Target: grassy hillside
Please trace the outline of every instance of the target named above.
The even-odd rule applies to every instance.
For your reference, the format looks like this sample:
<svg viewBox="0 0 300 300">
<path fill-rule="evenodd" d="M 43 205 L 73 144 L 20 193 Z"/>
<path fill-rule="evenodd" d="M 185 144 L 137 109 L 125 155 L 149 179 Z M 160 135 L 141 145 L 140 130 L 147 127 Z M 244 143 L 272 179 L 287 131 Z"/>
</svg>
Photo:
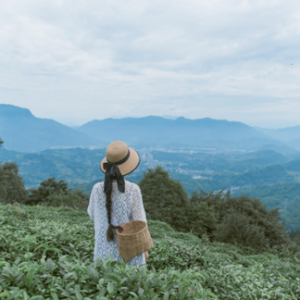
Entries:
<svg viewBox="0 0 300 300">
<path fill-rule="evenodd" d="M 55 208 L 39 206 L 31 207 L 0 205 L 0 299 L 121 299 L 213 299 L 217 300 L 258 299 L 300 299 L 300 278 L 299 253 L 295 255 L 270 253 L 255 254 L 249 249 L 241 249 L 228 244 L 210 243 L 204 238 L 200 240 L 191 234 L 176 232 L 165 223 L 150 221 L 149 227 L 154 243 L 154 249 L 149 251 L 150 257 L 147 265 L 140 268 L 131 267 L 122 262 L 103 261 L 99 260 L 95 265 L 92 260 L 94 243 L 93 224 L 86 213 L 65 208 Z"/>
</svg>

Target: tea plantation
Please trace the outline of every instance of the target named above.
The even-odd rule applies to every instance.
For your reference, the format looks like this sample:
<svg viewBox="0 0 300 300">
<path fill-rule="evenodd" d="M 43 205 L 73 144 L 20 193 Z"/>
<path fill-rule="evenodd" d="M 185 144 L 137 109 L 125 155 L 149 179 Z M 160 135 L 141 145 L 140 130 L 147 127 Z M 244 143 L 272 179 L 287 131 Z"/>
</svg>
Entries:
<svg viewBox="0 0 300 300">
<path fill-rule="evenodd" d="M 229 244 L 211 243 L 204 238 L 201 240 L 189 233 L 176 232 L 167 224 L 156 221 L 148 221 L 155 248 L 149 251 L 150 256 L 146 266 L 139 268 L 129 266 L 122 262 L 114 262 L 110 260 L 99 260 L 93 263 L 94 237 L 93 224 L 86 212 L 73 210 L 69 208 L 59 207 L 4 205 L 0 203 L 0 299 L 24 299 L 31 300 L 54 299 L 161 299 L 217 299 L 221 300 L 280 299 L 300 299 L 300 253 L 294 254 L 280 252 L 256 254 L 250 249 L 241 249 Z"/>
</svg>

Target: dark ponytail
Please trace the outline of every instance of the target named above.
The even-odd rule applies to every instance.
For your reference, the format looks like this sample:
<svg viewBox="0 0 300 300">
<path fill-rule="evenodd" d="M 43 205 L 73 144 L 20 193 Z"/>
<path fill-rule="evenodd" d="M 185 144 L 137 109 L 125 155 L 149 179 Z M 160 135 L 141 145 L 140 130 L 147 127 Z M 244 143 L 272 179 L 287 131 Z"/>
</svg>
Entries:
<svg viewBox="0 0 300 300">
<path fill-rule="evenodd" d="M 119 229 L 122 233 L 123 229 L 121 226 L 115 226 L 111 224 L 111 211 L 112 203 L 111 199 L 112 189 L 112 181 L 116 179 L 117 179 L 115 175 L 116 174 L 109 174 L 109 172 L 107 172 L 105 177 L 104 190 L 104 191 L 106 195 L 106 205 L 108 221 L 109 225 L 107 231 L 107 241 L 109 242 L 114 240 L 114 234 L 113 229 Z M 123 175 L 122 178 L 118 178 L 118 183 L 120 179 L 123 180 L 124 181 Z"/>
</svg>

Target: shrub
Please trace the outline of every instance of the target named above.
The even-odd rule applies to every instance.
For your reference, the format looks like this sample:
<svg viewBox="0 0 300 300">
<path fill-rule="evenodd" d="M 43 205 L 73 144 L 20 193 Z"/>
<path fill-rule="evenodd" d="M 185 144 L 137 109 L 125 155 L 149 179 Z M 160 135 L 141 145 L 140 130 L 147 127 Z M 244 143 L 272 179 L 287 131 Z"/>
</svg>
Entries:
<svg viewBox="0 0 300 300">
<path fill-rule="evenodd" d="M 238 214 L 234 211 L 231 213 L 229 213 L 224 217 L 216 232 L 216 239 L 219 241 L 234 244 L 240 245 L 246 247 L 251 247 L 259 251 L 269 248 L 270 243 L 268 239 L 265 235 L 263 229 L 257 224 L 250 224 L 250 218 L 243 214 Z"/>
<path fill-rule="evenodd" d="M 63 206 L 68 207 L 75 209 L 86 210 L 88 206 L 88 200 L 86 196 L 80 191 L 76 191 L 74 192 L 70 192 L 66 194 L 62 192 L 57 193 L 49 195 L 46 200 L 41 204 L 43 205 L 57 207 Z"/>
<path fill-rule="evenodd" d="M 27 192 L 21 177 L 18 172 L 18 165 L 14 163 L 10 162 L 6 162 L 0 166 L 0 202 L 7 203 L 21 202 L 27 199 Z"/>
<path fill-rule="evenodd" d="M 199 190 L 192 193 L 191 198 L 191 205 L 197 207 L 202 208 L 202 212 L 193 212 L 192 208 L 189 210 L 193 220 L 198 220 L 199 227 L 202 227 L 202 232 L 206 230 L 212 240 L 216 240 L 224 242 L 235 243 L 241 246 L 252 247 L 258 251 L 271 247 L 289 245 L 289 239 L 283 223 L 281 223 L 278 209 L 268 210 L 257 198 L 251 199 L 247 196 L 243 195 L 239 197 L 233 197 L 228 193 L 224 194 L 223 191 L 216 193 Z M 201 230 L 198 230 L 199 234 L 201 234 Z"/>
<path fill-rule="evenodd" d="M 144 177 L 139 183 L 142 192 L 144 205 L 149 219 L 157 220 L 168 223 L 175 229 L 184 231 L 186 226 L 187 221 L 185 211 L 188 204 L 188 195 L 180 182 L 169 177 L 169 173 L 159 166 L 154 169 L 150 169 L 144 173 Z"/>
<path fill-rule="evenodd" d="M 27 201 L 26 200 L 26 204 L 30 204 L 35 205 L 41 203 L 46 203 L 49 201 L 48 197 L 53 194 L 66 195 L 69 193 L 67 183 L 63 180 L 61 180 L 57 182 L 54 177 L 52 177 L 40 183 L 40 186 L 36 189 L 33 188 L 29 189 L 29 197 Z"/>
<path fill-rule="evenodd" d="M 78 191 L 73 191 L 69 189 L 67 184 L 64 180 L 56 181 L 54 177 L 41 182 L 40 186 L 36 189 L 32 188 L 29 191 L 29 196 L 25 203 L 26 204 L 37 205 L 37 204 L 56 207 L 61 206 L 67 206 L 76 209 L 86 210 L 88 205 L 88 196 L 82 193 L 82 191 L 76 190 Z"/>
</svg>

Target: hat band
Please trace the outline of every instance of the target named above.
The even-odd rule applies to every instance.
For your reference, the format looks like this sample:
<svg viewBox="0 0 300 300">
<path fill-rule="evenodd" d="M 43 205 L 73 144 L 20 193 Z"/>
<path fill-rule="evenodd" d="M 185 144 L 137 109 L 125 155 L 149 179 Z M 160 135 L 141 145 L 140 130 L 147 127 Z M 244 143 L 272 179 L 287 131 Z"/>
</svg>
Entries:
<svg viewBox="0 0 300 300">
<path fill-rule="evenodd" d="M 126 162 L 130 156 L 130 150 L 128 150 L 128 152 L 126 156 L 121 160 L 113 163 L 113 164 L 120 165 Z M 110 162 L 107 158 L 108 163 L 112 164 L 112 162 Z M 104 169 L 106 169 L 105 162 L 104 164 Z"/>
</svg>

